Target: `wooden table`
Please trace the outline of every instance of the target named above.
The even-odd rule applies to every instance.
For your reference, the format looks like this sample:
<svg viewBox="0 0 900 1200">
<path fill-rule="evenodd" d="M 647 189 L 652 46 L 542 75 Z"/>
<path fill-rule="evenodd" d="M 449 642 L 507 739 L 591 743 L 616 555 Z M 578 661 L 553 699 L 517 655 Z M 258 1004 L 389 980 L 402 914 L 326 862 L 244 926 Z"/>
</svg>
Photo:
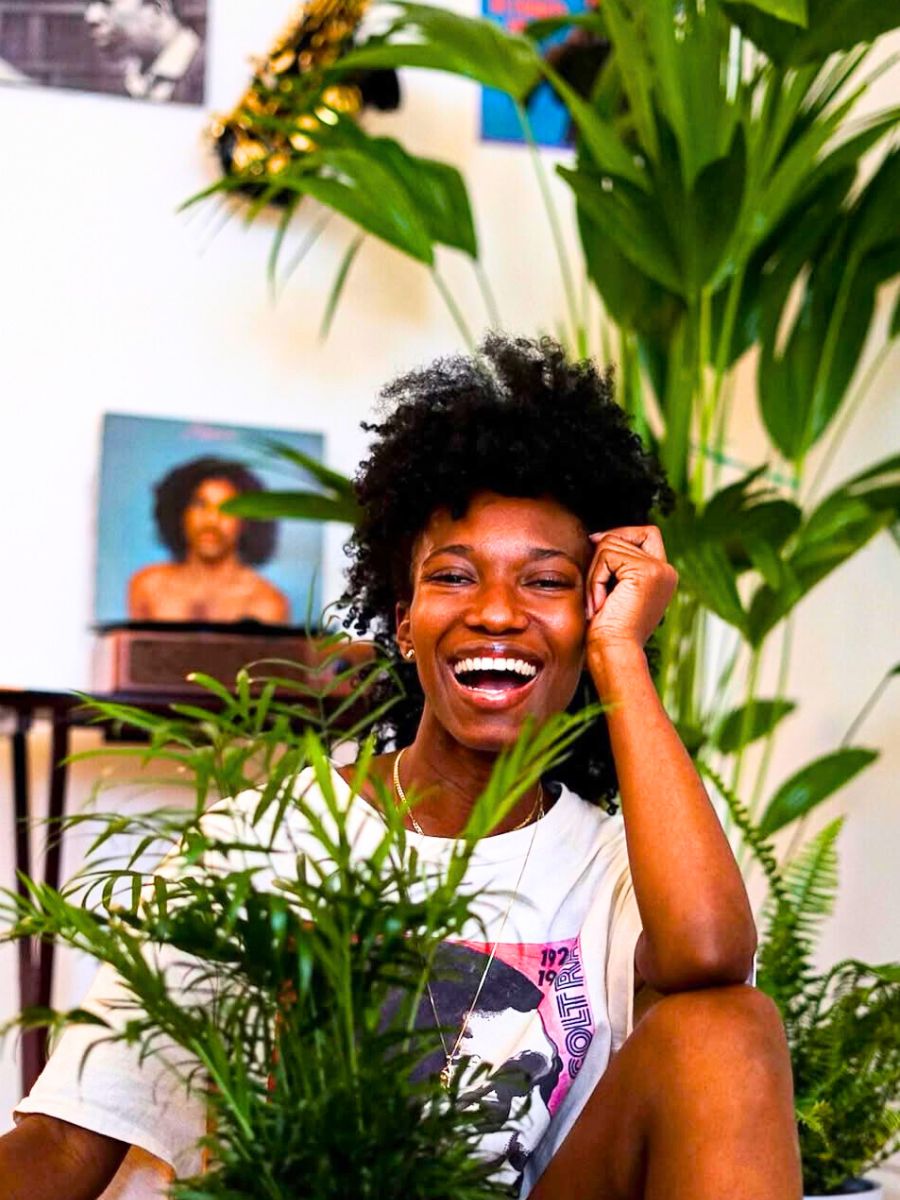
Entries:
<svg viewBox="0 0 900 1200">
<path fill-rule="evenodd" d="M 37 722 L 48 722 L 51 735 L 51 764 L 48 785 L 48 820 L 51 830 L 65 814 L 71 728 L 88 725 L 111 734 L 113 722 L 99 718 L 95 709 L 87 708 L 80 697 L 68 692 L 0 689 L 0 715 L 11 717 L 9 734 L 12 752 L 12 779 L 14 803 L 14 838 L 18 893 L 26 894 L 20 875 L 33 877 L 33 852 L 31 822 L 31 784 L 28 767 L 28 740 Z M 22 938 L 18 942 L 19 1007 L 51 1005 L 54 959 L 54 942 Z M 162 715 L 168 713 L 170 704 L 188 699 L 183 691 L 159 691 L 95 693 L 96 699 L 134 706 Z M 21 1063 L 23 1094 L 28 1093 L 46 1061 L 47 1030 L 37 1029 L 23 1033 Z M 61 842 L 61 836 L 49 836 L 42 881 L 55 889 L 59 885 Z M 214 712 L 219 704 L 207 695 L 189 697 L 191 703 Z M 142 740 L 138 733 L 133 740 Z"/>
</svg>

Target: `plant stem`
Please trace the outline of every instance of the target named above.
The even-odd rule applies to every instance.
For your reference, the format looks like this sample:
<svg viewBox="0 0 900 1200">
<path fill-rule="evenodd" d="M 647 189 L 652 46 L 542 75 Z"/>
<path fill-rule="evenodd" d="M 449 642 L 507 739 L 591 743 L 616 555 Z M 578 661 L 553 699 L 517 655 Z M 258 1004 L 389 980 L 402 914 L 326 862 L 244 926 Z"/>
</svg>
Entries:
<svg viewBox="0 0 900 1200">
<path fill-rule="evenodd" d="M 475 351 L 475 341 L 462 313 L 447 285 L 438 271 L 436 267 L 432 267 L 431 272 L 432 277 L 469 351 Z"/>
<path fill-rule="evenodd" d="M 480 260 L 476 258 L 472 260 L 475 274 L 481 291 L 488 317 L 490 327 L 497 330 L 504 328 L 496 301 L 495 295 L 491 286 L 486 272 Z"/>
<path fill-rule="evenodd" d="M 572 272 L 570 267 L 559 220 L 540 153 L 526 109 L 521 103 L 517 103 L 516 108 L 526 142 L 528 146 L 551 231 L 558 259 L 572 331 L 573 346 L 577 345 L 579 325 L 577 305 Z"/>
<path fill-rule="evenodd" d="M 898 673 L 899 664 L 886 672 L 844 734 L 839 744 L 840 749 L 846 747 L 857 730 L 876 703 L 894 675 Z"/>
<path fill-rule="evenodd" d="M 744 708 L 739 736 L 739 745 L 734 764 L 730 789 L 737 796 L 746 748 L 746 739 L 751 731 L 752 711 L 752 703 L 755 698 L 761 660 L 762 646 L 752 648 L 750 662 L 748 668 L 744 699 Z"/>
<path fill-rule="evenodd" d="M 839 749 L 847 747 L 852 737 L 876 703 L 896 672 L 896 667 L 886 672 L 847 729 L 839 742 Z M 789 862 L 796 851 L 806 827 L 809 814 L 807 813 L 797 821 L 792 837 L 784 856 L 783 863 Z"/>
<path fill-rule="evenodd" d="M 698 335 L 696 340 L 697 352 L 693 393 L 696 398 L 699 417 L 698 444 L 699 452 L 696 456 L 691 487 L 692 498 L 697 505 L 701 505 L 704 499 L 704 479 L 709 436 L 715 392 L 711 399 L 707 399 L 706 376 L 706 366 L 709 356 L 711 337 L 711 295 L 708 289 L 704 289 L 701 294 L 697 317 Z"/>
</svg>

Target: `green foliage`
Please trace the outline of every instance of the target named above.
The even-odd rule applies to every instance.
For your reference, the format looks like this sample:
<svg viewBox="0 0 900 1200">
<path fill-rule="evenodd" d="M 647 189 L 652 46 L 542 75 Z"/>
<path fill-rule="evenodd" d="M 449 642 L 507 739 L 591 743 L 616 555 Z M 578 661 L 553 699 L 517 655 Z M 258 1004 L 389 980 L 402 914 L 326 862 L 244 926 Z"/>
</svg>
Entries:
<svg viewBox="0 0 900 1200">
<path fill-rule="evenodd" d="M 342 521 L 354 525 L 360 515 L 351 481 L 300 450 L 282 443 L 264 442 L 262 449 L 274 459 L 283 461 L 300 470 L 304 478 L 311 476 L 326 492 L 297 491 L 283 492 L 271 490 L 243 494 L 225 502 L 221 511 L 244 517 L 262 519 L 280 518 Z M 346 275 L 339 273 L 336 283 L 339 293 Z M 327 315 L 329 320 L 332 314 L 330 300 Z M 351 250 L 358 245 L 358 241 L 351 244 Z"/>
<path fill-rule="evenodd" d="M 416 67 L 445 71 L 464 76 L 484 85 L 504 92 L 516 99 L 522 99 L 539 80 L 541 72 L 541 60 L 533 44 L 524 36 L 507 34 L 491 22 L 474 20 L 437 6 L 407 3 L 402 1 L 389 7 L 400 12 L 384 33 L 377 34 L 341 60 L 340 72 L 377 68 Z"/>
<path fill-rule="evenodd" d="M 757 985 L 775 1000 L 783 1019 L 792 1060 L 796 1109 L 806 1194 L 842 1193 L 842 1185 L 889 1158 L 900 1146 L 900 964 L 872 965 L 848 958 L 821 975 L 812 966 L 816 940 L 823 923 L 833 910 L 838 884 L 836 842 L 844 822 L 843 816 L 827 824 L 784 866 L 779 866 L 768 837 L 722 778 L 705 762 L 698 765 L 716 786 L 769 884 L 769 896 L 763 912 Z"/>
<path fill-rule="evenodd" d="M 371 770 L 373 741 L 362 741 L 348 800 L 334 785 L 327 747 L 348 732 L 334 728 L 334 713 L 349 702 L 359 705 L 381 664 L 373 664 L 329 716 L 327 695 L 319 700 L 320 721 L 309 721 L 311 684 L 284 674 L 279 685 L 295 689 L 299 703 L 292 706 L 248 670 L 241 673 L 233 693 L 212 678 L 196 677 L 208 693 L 203 704 L 183 705 L 168 719 L 128 707 L 93 701 L 97 713 L 147 731 L 150 749 L 131 750 L 145 761 L 174 760 L 196 791 L 194 807 L 151 811 L 137 817 L 87 812 L 67 819 L 67 826 L 99 826 L 83 870 L 60 891 L 26 879 L 25 895 L 2 891 L 7 940 L 51 937 L 113 967 L 125 985 L 127 1001 L 108 1021 L 91 1012 L 28 1009 L 10 1027 L 102 1025 L 101 1036 L 134 1046 L 143 1060 L 177 1047 L 164 1061 L 213 1115 L 213 1131 L 203 1140 L 212 1160 L 207 1173 L 172 1185 L 175 1200 L 399 1199 L 480 1200 L 509 1193 L 475 1149 L 497 1118 L 454 1085 L 445 1092 L 438 1079 L 413 1074 L 423 1057 L 441 1047 L 440 1031 L 415 1029 L 415 1016 L 441 941 L 483 925 L 475 907 L 482 894 L 463 885 L 474 848 L 597 715 L 597 708 L 526 727 L 517 743 L 502 755 L 465 828 L 440 865 L 421 861 L 407 840 L 402 811 Z M 365 858 L 355 852 L 363 787 L 373 787 L 385 826 Z M 111 838 L 126 836 L 136 844 L 123 867 L 99 856 Z M 138 869 L 137 860 L 152 846 L 169 848 L 163 862 L 153 870 Z"/>
<path fill-rule="evenodd" d="M 791 17 L 787 6 L 778 4 L 778 0 L 752 3 L 737 3 L 725 0 L 723 7 L 736 23 L 773 62 L 783 67 L 822 62 L 833 53 L 847 51 L 862 42 L 871 42 L 900 23 L 900 7 L 895 0 L 808 0 L 807 20 L 790 24 Z"/>
<path fill-rule="evenodd" d="M 767 734 L 786 716 L 795 709 L 796 705 L 793 701 L 755 698 L 747 704 L 727 712 L 721 720 L 711 739 L 713 745 L 722 753 L 732 753 L 741 747 Z"/>
<path fill-rule="evenodd" d="M 873 67 L 875 40 L 900 28 L 899 0 L 603 0 L 597 11 L 536 22 L 522 36 L 508 34 L 491 22 L 420 5 L 400 5 L 386 32 L 365 42 L 334 70 L 373 66 L 430 67 L 496 87 L 520 103 L 541 76 L 550 82 L 568 111 L 577 141 L 572 159 L 556 168 L 571 193 L 584 273 L 602 307 L 601 327 L 593 329 L 587 282 L 580 300 L 556 210 L 539 159 L 531 147 L 566 293 L 568 327 L 543 314 L 540 326 L 559 328 L 579 355 L 595 340 L 606 359 L 618 355 L 620 400 L 664 466 L 678 499 L 673 512 L 659 521 L 669 557 L 679 571 L 679 587 L 658 633 L 661 698 L 693 755 L 705 747 L 731 769 L 730 792 L 736 797 L 748 746 L 762 750 L 746 818 L 761 835 L 743 847 L 761 853 L 768 834 L 803 821 L 874 759 L 875 751 L 846 745 L 796 769 L 772 794 L 765 780 L 775 738 L 793 705 L 784 694 L 796 608 L 884 530 L 900 545 L 900 459 L 894 453 L 820 496 L 817 487 L 900 328 L 898 305 L 883 337 L 874 320 L 881 290 L 900 275 L 898 106 L 858 116 L 870 86 L 893 59 Z M 539 56 L 536 40 L 573 27 L 607 39 L 609 51 L 588 95 L 581 95 Z M 768 446 L 754 465 L 728 459 L 737 371 L 753 363 L 757 404 Z M 771 962 L 784 961 L 782 1004 L 787 1008 L 793 984 L 803 993 L 802 921 L 795 923 L 789 888 L 773 917 Z M 837 1117 L 812 1090 L 797 1101 L 807 1131 L 826 1129 L 834 1142 Z M 757 698 L 763 656 L 780 634 L 782 659 L 776 693 Z M 807 488 L 807 458 L 829 438 L 822 464 Z M 726 659 L 715 678 L 707 679 L 713 638 Z M 739 467 L 739 479 L 722 486 L 721 465 Z M 820 878 L 827 880 L 829 845 L 821 843 Z M 732 810 L 736 830 L 749 833 Z"/>
<path fill-rule="evenodd" d="M 871 764 L 878 756 L 878 752 L 862 748 L 844 747 L 807 764 L 781 785 L 766 807 L 759 824 L 762 836 L 769 836 L 805 814 L 844 785 L 859 772 Z"/>
</svg>

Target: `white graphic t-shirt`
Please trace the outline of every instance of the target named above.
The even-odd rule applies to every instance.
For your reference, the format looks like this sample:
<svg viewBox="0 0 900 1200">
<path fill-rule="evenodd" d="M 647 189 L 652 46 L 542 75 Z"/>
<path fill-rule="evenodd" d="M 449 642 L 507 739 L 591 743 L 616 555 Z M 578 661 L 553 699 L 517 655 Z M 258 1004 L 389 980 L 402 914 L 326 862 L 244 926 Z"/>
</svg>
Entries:
<svg viewBox="0 0 900 1200">
<path fill-rule="evenodd" d="M 556 802 L 541 820 L 522 829 L 485 838 L 478 844 L 464 883 L 469 890 L 487 889 L 475 906 L 486 928 L 443 945 L 433 983 L 419 1010 L 419 1022 L 459 1031 L 471 1007 L 459 1049 L 473 1074 L 481 1060 L 493 1064 L 490 1074 L 475 1079 L 471 1092 L 496 1112 L 498 1129 L 485 1136 L 479 1150 L 525 1198 L 576 1119 L 594 1087 L 633 1027 L 634 951 L 642 927 L 630 876 L 622 814 L 612 816 L 555 783 Z M 88 1026 L 66 1030 L 31 1094 L 18 1105 L 16 1114 L 45 1113 L 124 1141 L 133 1147 L 102 1200 L 148 1200 L 161 1194 L 168 1178 L 196 1173 L 201 1165 L 195 1142 L 205 1131 L 205 1106 L 153 1057 L 138 1065 L 136 1051 L 117 1042 L 97 1045 L 78 1077 L 84 1050 L 104 1034 Z M 371 854 L 383 834 L 382 817 L 333 770 L 331 788 L 350 813 L 348 827 L 356 855 Z M 321 859 L 322 847 L 308 839 L 300 812 L 288 814 L 255 885 L 263 888 L 275 875 L 288 876 L 300 848 Z M 223 839 L 241 840 L 241 824 L 247 827 L 259 797 L 252 793 L 217 807 L 203 819 L 208 832 Z M 103 1005 L 122 994 L 114 972 L 103 966 L 83 1004 L 116 1019 Z M 440 863 L 450 851 L 452 840 L 407 833 L 422 862 Z M 299 777 L 308 803 L 319 795 L 311 769 Z M 445 1056 L 437 1052 L 421 1069 L 440 1072 Z M 523 1108 L 522 1097 L 530 1094 L 530 1104 L 512 1128 L 499 1128 Z M 255 827 L 254 840 L 266 844 L 266 818 Z"/>
</svg>

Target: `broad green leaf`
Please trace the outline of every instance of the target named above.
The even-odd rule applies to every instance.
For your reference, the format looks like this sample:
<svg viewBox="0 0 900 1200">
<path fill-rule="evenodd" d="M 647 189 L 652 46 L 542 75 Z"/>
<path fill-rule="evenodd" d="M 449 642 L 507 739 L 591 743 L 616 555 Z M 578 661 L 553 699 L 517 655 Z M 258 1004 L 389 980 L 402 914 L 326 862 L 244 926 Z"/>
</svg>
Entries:
<svg viewBox="0 0 900 1200">
<path fill-rule="evenodd" d="M 638 167 L 633 153 L 622 141 L 614 126 L 602 118 L 547 62 L 542 60 L 544 73 L 556 92 L 563 101 L 577 127 L 585 148 L 601 172 L 629 181 L 645 191 L 649 190 L 649 183 L 645 171 Z"/>
<path fill-rule="evenodd" d="M 871 115 L 858 123 L 854 123 L 854 132 L 843 139 L 822 158 L 810 176 L 805 191 L 815 192 L 823 179 L 851 168 L 855 174 L 861 160 L 880 140 L 900 126 L 900 107 L 895 107 Z"/>
<path fill-rule="evenodd" d="M 708 608 L 728 623 L 743 632 L 746 628 L 746 617 L 737 588 L 735 574 L 722 546 L 713 541 L 700 541 L 683 545 L 677 559 L 679 574 L 679 586 L 696 597 Z"/>
<path fill-rule="evenodd" d="M 718 541 L 723 545 L 733 569 L 738 572 L 754 565 L 772 586 L 780 586 L 785 575 L 780 553 L 781 549 L 800 524 L 802 517 L 800 509 L 792 502 L 779 498 L 770 498 L 775 490 L 768 486 L 752 487 L 766 467 L 761 466 L 751 470 L 741 479 L 717 492 L 708 502 L 704 510 L 695 536 Z"/>
<path fill-rule="evenodd" d="M 222 510 L 242 517 L 254 519 L 280 519 L 331 520 L 355 524 L 359 517 L 359 510 L 351 498 L 346 496 L 330 497 L 315 493 L 266 491 L 253 493 L 245 493 L 222 504 Z"/>
<path fill-rule="evenodd" d="M 892 517 L 900 516 L 900 453 L 874 464 L 835 489 L 831 496 L 846 494 L 853 497 L 864 499 L 869 508 L 876 512 L 889 511 Z"/>
<path fill-rule="evenodd" d="M 755 535 L 749 531 L 742 531 L 741 540 L 751 564 L 760 574 L 768 586 L 774 589 L 780 589 L 786 582 L 786 566 L 775 547 L 765 538 Z"/>
<path fill-rule="evenodd" d="M 656 120 L 652 96 L 654 81 L 654 71 L 638 32 L 621 0 L 604 0 L 603 16 L 613 48 L 615 64 L 620 75 L 630 115 L 634 122 L 642 148 L 655 160 L 658 154 Z"/>
<path fill-rule="evenodd" d="M 375 149 L 385 154 L 385 164 L 391 167 L 407 189 L 433 241 L 462 251 L 474 259 L 478 257 L 478 247 L 468 192 L 462 176 L 455 167 L 439 161 L 410 155 L 396 142 L 390 139 L 372 139 Z"/>
<path fill-rule="evenodd" d="M 807 25 L 808 17 L 806 0 L 746 0 L 747 6 L 754 8 L 786 22 L 803 27 Z"/>
<path fill-rule="evenodd" d="M 326 466 L 318 460 L 293 446 L 271 440 L 264 443 L 268 454 L 292 463 L 310 474 L 319 482 L 330 489 L 348 497 L 354 494 L 353 484 L 351 480 Z"/>
<path fill-rule="evenodd" d="M 558 166 L 557 171 L 568 183 L 573 190 L 579 203 L 595 223 L 602 235 L 609 237 L 625 258 L 632 262 L 650 278 L 671 292 L 682 294 L 684 284 L 656 201 L 626 181 L 597 177 L 584 171 Z"/>
<path fill-rule="evenodd" d="M 900 216 L 898 212 L 897 197 L 900 192 L 900 149 L 895 149 L 886 155 L 866 184 L 854 208 L 850 241 L 850 252 L 855 259 L 860 259 L 875 249 L 900 240 Z"/>
<path fill-rule="evenodd" d="M 892 515 L 889 511 L 876 511 L 862 498 L 840 493 L 830 497 L 817 508 L 798 536 L 797 545 L 791 557 L 791 565 L 807 590 L 832 570 L 852 556 L 877 532 L 888 524 Z"/>
<path fill-rule="evenodd" d="M 486 87 L 495 88 L 519 100 L 523 99 L 541 78 L 541 57 L 534 44 L 526 37 L 509 33 L 492 21 L 465 16 L 442 7 L 402 3 L 391 6 L 400 9 L 400 15 L 385 33 L 373 37 L 340 59 L 340 74 L 361 69 L 416 67 L 445 71 L 470 78 Z"/>
<path fill-rule="evenodd" d="M 577 213 L 580 240 L 590 278 L 598 289 L 606 309 L 615 322 L 626 329 L 633 329 L 658 341 L 666 342 L 684 309 L 682 300 L 647 276 L 621 252 L 611 238 L 606 236 L 595 220 L 578 204 Z"/>
<path fill-rule="evenodd" d="M 855 776 L 878 757 L 878 751 L 861 748 L 844 748 L 815 760 L 794 774 L 780 786 L 769 802 L 758 827 L 761 836 L 768 837 L 808 812 L 848 783 Z"/>
<path fill-rule="evenodd" d="M 881 496 L 881 502 L 868 503 L 864 495 L 853 495 L 842 488 L 824 500 L 812 513 L 798 534 L 793 552 L 783 565 L 783 580 L 779 589 L 763 584 L 753 596 L 748 616 L 748 633 L 752 645 L 759 646 L 767 634 L 815 585 L 859 551 L 867 542 L 896 518 L 896 508 L 890 504 L 891 493 Z M 873 497 L 881 495 L 878 486 L 872 488 Z"/>
<path fill-rule="evenodd" d="M 845 237 L 840 236 L 820 259 L 809 278 L 785 345 L 779 349 L 779 331 L 770 327 L 764 331 L 758 368 L 758 392 L 761 414 L 772 439 L 787 459 L 799 459 L 822 436 L 837 412 L 855 374 L 869 334 L 878 287 L 900 272 L 900 235 L 895 242 L 872 249 L 859 261 L 847 247 Z M 863 233 L 874 236 L 871 225 Z"/>
<path fill-rule="evenodd" d="M 760 129 L 766 140 L 757 150 L 768 159 L 756 173 L 755 186 L 748 191 L 749 199 L 742 217 L 740 233 L 745 248 L 754 246 L 773 229 L 815 184 L 815 171 L 821 152 L 840 128 L 856 101 L 852 95 L 841 105 L 817 120 L 804 125 L 799 110 L 781 100 L 778 107 L 788 114 L 789 119 L 779 133 Z M 801 104 L 807 98 L 809 85 L 815 76 L 813 72 L 799 72 L 794 90 L 796 100 Z"/>
<path fill-rule="evenodd" d="M 752 328 L 754 335 L 775 344 L 791 292 L 811 264 L 819 260 L 825 246 L 835 241 L 839 230 L 846 220 L 845 201 L 855 181 L 855 169 L 850 166 L 821 179 L 815 192 L 799 196 L 763 243 L 748 267 L 747 278 L 747 291 L 752 293 L 750 300 L 758 312 Z"/>
<path fill-rule="evenodd" d="M 731 753 L 767 734 L 787 715 L 796 708 L 796 702 L 784 699 L 756 699 L 727 713 L 717 727 L 711 739 L 712 744 L 722 753 Z"/>
<path fill-rule="evenodd" d="M 523 34 L 537 43 L 565 29 L 574 28 L 584 28 L 600 36 L 607 36 L 607 26 L 603 15 L 596 9 L 578 13 L 568 13 L 555 17 L 543 18 L 529 22 L 523 29 Z"/>
<path fill-rule="evenodd" d="M 418 158 L 408 155 L 408 170 L 401 167 L 398 159 L 397 169 L 425 219 L 426 228 L 434 240 L 443 246 L 451 246 L 472 258 L 478 258 L 478 245 L 468 191 L 461 175 L 456 168 L 430 158 Z"/>
<path fill-rule="evenodd" d="M 410 154 L 399 142 L 390 138 L 369 136 L 354 122 L 345 120 L 329 132 L 329 141 L 323 147 L 321 154 L 323 161 L 328 162 L 334 148 L 353 150 L 389 171 L 407 195 L 432 241 L 458 249 L 477 258 L 477 244 L 468 193 L 461 174 L 455 167 L 439 161 Z"/>
<path fill-rule="evenodd" d="M 724 156 L 731 142 L 739 111 L 726 90 L 726 67 L 730 38 L 728 25 L 716 4 L 682 4 L 675 0 L 657 0 L 640 6 L 641 27 L 647 41 L 654 72 L 654 96 L 658 117 L 664 118 L 674 132 L 677 141 L 685 190 L 691 191 L 698 175 L 707 165 Z"/>
<path fill-rule="evenodd" d="M 704 167 L 697 176 L 692 192 L 687 198 L 681 224 L 682 272 L 692 293 L 698 296 L 705 283 L 724 280 L 735 266 L 727 254 L 743 203 L 746 172 L 746 151 L 742 128 L 738 126 L 727 154 Z"/>
<path fill-rule="evenodd" d="M 780 66 L 796 65 L 807 62 L 822 62 L 835 52 L 848 50 L 861 43 L 869 42 L 900 25 L 900 8 L 895 0 L 809 0 L 805 30 L 762 9 L 757 3 L 735 3 L 730 0 L 723 0 L 722 6 L 726 13 L 761 50 Z"/>
<path fill-rule="evenodd" d="M 281 177 L 282 185 L 313 196 L 324 205 L 341 213 L 366 231 L 396 247 L 413 258 L 430 266 L 434 261 L 433 241 L 428 234 L 427 227 L 412 198 L 392 170 L 375 160 L 372 155 L 357 148 L 323 149 L 317 157 L 332 172 L 328 176 L 309 172 L 288 176 L 286 171 Z"/>
</svg>

